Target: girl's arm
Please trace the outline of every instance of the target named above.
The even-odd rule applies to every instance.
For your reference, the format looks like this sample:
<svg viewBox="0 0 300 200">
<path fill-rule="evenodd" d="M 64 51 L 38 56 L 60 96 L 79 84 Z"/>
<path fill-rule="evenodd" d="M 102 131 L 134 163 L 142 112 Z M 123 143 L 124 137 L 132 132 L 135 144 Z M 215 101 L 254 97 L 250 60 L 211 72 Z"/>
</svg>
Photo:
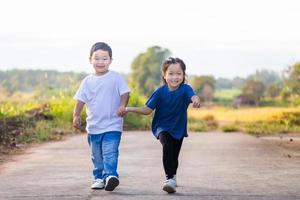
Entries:
<svg viewBox="0 0 300 200">
<path fill-rule="evenodd" d="M 126 115 L 126 111 L 125 109 L 128 103 L 129 99 L 129 93 L 124 93 L 126 94 L 121 95 L 120 105 L 117 112 L 118 116 L 122 116 L 120 117 L 124 116 L 125 113 Z"/>
<path fill-rule="evenodd" d="M 200 98 L 196 95 L 195 95 L 191 97 L 191 100 L 194 108 L 199 108 L 200 106 Z"/>
<path fill-rule="evenodd" d="M 81 123 L 81 119 L 80 115 L 82 110 L 85 103 L 81 101 L 77 100 L 73 113 L 73 127 L 77 128 L 78 130 L 80 127 Z"/>
<path fill-rule="evenodd" d="M 151 114 L 153 110 L 145 106 L 143 107 L 126 107 L 126 112 L 131 112 L 139 114 L 147 115 Z"/>
</svg>

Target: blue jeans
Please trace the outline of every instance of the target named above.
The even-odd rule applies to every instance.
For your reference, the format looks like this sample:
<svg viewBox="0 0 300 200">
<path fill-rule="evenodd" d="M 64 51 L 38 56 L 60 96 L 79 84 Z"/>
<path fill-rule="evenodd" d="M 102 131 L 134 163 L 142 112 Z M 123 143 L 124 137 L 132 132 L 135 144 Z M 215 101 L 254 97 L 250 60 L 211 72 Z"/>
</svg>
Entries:
<svg viewBox="0 0 300 200">
<path fill-rule="evenodd" d="M 88 141 L 91 151 L 91 157 L 93 164 L 93 174 L 95 179 L 101 179 L 105 180 L 107 176 L 115 176 L 119 177 L 117 172 L 118 158 L 119 154 L 119 150 L 118 150 L 120 142 L 121 136 L 121 132 L 113 131 L 109 132 L 107 132 L 100 134 L 88 134 Z"/>
</svg>

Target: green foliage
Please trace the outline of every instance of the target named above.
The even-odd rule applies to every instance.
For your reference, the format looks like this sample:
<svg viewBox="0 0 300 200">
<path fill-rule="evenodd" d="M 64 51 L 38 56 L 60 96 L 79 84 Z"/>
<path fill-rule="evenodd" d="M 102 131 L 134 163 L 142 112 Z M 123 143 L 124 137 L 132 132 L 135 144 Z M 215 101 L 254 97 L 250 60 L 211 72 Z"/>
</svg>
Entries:
<svg viewBox="0 0 300 200">
<path fill-rule="evenodd" d="M 213 115 L 207 115 L 205 116 L 199 120 L 200 119 L 196 119 L 192 117 L 189 117 L 188 120 L 188 130 L 191 131 L 199 131 L 197 132 L 209 131 L 214 130 L 218 128 L 218 123 L 215 119 Z"/>
<path fill-rule="evenodd" d="M 17 137 L 17 142 L 20 143 L 25 143 L 38 142 L 47 141 L 51 139 L 51 128 L 49 127 L 49 123 L 45 121 L 40 121 L 42 122 L 36 122 L 35 126 L 31 128 L 27 127 L 24 132 Z"/>
<path fill-rule="evenodd" d="M 202 119 L 205 123 L 209 129 L 210 130 L 214 130 L 218 128 L 218 123 L 214 116 L 212 115 L 207 115 L 202 118 Z"/>
<path fill-rule="evenodd" d="M 292 94 L 300 96 L 300 62 L 299 62 L 289 67 L 288 72 L 289 76 L 288 79 L 286 79 L 285 83 L 288 88 L 290 89 L 291 93 Z"/>
<path fill-rule="evenodd" d="M 171 53 L 168 49 L 164 49 L 158 46 L 154 46 L 149 48 L 148 48 L 146 52 L 139 54 L 133 61 L 131 65 L 131 72 L 129 80 L 129 84 L 133 91 L 137 91 L 138 93 L 143 95 L 148 96 L 153 92 L 156 87 L 158 87 L 161 81 L 161 65 L 162 61 L 166 59 Z"/>
<path fill-rule="evenodd" d="M 198 94 L 201 100 L 206 102 L 210 102 L 213 100 L 215 87 L 215 80 L 213 76 L 194 76 L 191 81 L 191 85 L 193 88 L 196 94 Z"/>
<path fill-rule="evenodd" d="M 236 132 L 240 131 L 240 129 L 238 125 L 236 124 L 229 124 L 231 125 L 226 125 L 222 127 L 222 131 L 225 132 Z"/>
<path fill-rule="evenodd" d="M 133 113 L 128 113 L 124 118 L 124 125 L 126 130 L 131 130 L 135 129 L 142 130 L 149 130 L 151 127 L 151 116 L 143 116 Z M 128 106 L 134 107 L 138 107 L 143 106 L 146 100 L 146 98 L 142 96 L 139 96 L 136 92 L 132 92 L 130 95 Z"/>
<path fill-rule="evenodd" d="M 248 80 L 252 80 L 263 83 L 263 85 L 267 88 L 272 85 L 282 85 L 282 81 L 283 82 L 278 73 L 270 70 L 258 70 L 254 73 L 256 74 L 249 75 L 247 78 Z"/>
<path fill-rule="evenodd" d="M 189 131 L 202 132 L 208 131 L 209 129 L 205 123 L 206 122 L 200 121 L 196 122 L 189 122 L 188 125 L 188 129 Z"/>
<path fill-rule="evenodd" d="M 288 126 L 300 126 L 300 112 L 284 112 L 280 114 L 272 117 L 269 121 L 273 123 L 277 123 L 282 124 Z"/>
<path fill-rule="evenodd" d="M 61 120 L 65 122 L 72 122 L 73 118 L 73 111 L 75 104 L 75 100 L 74 100 L 70 97 L 64 97 L 60 98 L 55 98 L 49 102 L 49 106 L 50 108 L 48 113 L 56 118 Z M 86 112 L 83 112 L 83 116 L 84 114 Z"/>
<path fill-rule="evenodd" d="M 274 98 L 267 97 L 263 98 L 260 102 L 260 106 L 263 107 L 289 107 L 291 106 L 289 102 L 285 101 L 278 97 L 279 98 Z"/>
<path fill-rule="evenodd" d="M 248 99 L 254 101 L 257 106 L 259 105 L 260 101 L 260 100 L 263 96 L 265 88 L 265 87 L 262 82 L 251 80 L 247 80 L 243 86 L 242 89 L 242 94 L 246 96 Z"/>
<path fill-rule="evenodd" d="M 259 121 L 261 122 L 256 122 L 246 123 L 243 127 L 244 131 L 251 134 L 271 134 L 282 133 L 286 133 L 290 132 L 290 127 L 283 125 L 284 124 L 271 123 L 263 121 Z"/>
<path fill-rule="evenodd" d="M 239 89 L 223 89 L 219 90 L 216 90 L 214 94 L 215 99 L 214 100 L 216 104 L 226 106 L 232 106 L 233 101 L 235 97 L 239 95 L 241 92 L 241 90 Z"/>
<path fill-rule="evenodd" d="M 5 102 L 0 102 L 0 118 L 4 118 L 16 116 L 20 116 L 25 114 L 25 112 L 33 109 L 39 107 L 39 103 L 35 101 L 32 100 L 24 103 L 20 102 L 9 101 Z"/>
<path fill-rule="evenodd" d="M 272 117 L 270 120 L 266 121 L 262 121 L 247 123 L 243 126 L 245 132 L 247 132 L 251 134 L 270 134 L 283 133 L 296 132 L 300 132 L 300 112 L 284 112 L 280 114 Z"/>
<path fill-rule="evenodd" d="M 279 96 L 283 86 L 280 84 L 275 83 L 270 85 L 269 85 L 266 92 L 266 95 L 271 98 L 275 98 L 275 97 Z"/>
<path fill-rule="evenodd" d="M 86 74 L 85 73 L 63 72 L 59 72 L 52 70 L 18 70 L 14 70 L 4 71 L 0 71 L 0 87 L 4 89 L 11 94 L 17 91 L 27 92 L 31 92 L 35 90 L 42 90 L 46 88 L 50 89 L 57 88 L 67 88 L 71 87 L 81 81 Z"/>
</svg>

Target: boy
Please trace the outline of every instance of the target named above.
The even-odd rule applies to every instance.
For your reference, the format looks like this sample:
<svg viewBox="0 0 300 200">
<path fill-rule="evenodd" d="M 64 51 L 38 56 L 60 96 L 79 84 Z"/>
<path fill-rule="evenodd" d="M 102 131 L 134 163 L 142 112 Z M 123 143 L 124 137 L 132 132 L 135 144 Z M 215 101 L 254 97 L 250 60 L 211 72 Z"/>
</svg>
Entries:
<svg viewBox="0 0 300 200">
<path fill-rule="evenodd" d="M 73 117 L 73 125 L 75 128 L 79 128 L 81 124 L 80 114 L 85 104 L 86 106 L 87 119 L 86 117 L 87 126 L 86 126 L 88 141 L 91 151 L 91 156 L 93 164 L 93 168 L 94 182 L 91 186 L 92 189 L 104 189 L 108 191 L 113 191 L 119 184 L 117 169 L 119 151 L 118 150 L 123 128 L 123 118 L 129 97 L 129 90 L 127 85 L 123 78 L 117 72 L 109 70 L 109 67 L 112 61 L 112 52 L 111 48 L 107 43 L 99 42 L 92 46 L 89 60 L 95 71 L 96 72 L 85 77 L 75 95 L 73 99 L 77 100 L 74 110 Z"/>
</svg>

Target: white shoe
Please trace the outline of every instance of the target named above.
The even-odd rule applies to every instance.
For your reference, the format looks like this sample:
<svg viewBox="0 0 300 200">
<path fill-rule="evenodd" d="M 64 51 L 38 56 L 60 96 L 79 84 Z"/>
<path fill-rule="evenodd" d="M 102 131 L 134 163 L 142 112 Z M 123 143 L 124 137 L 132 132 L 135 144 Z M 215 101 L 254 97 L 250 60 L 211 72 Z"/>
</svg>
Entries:
<svg viewBox="0 0 300 200">
<path fill-rule="evenodd" d="M 119 181 L 118 177 L 114 176 L 108 176 L 106 179 L 105 190 L 108 191 L 112 191 L 119 185 Z"/>
<path fill-rule="evenodd" d="M 91 189 L 103 189 L 104 187 L 104 183 L 102 179 L 96 179 L 92 185 L 91 184 Z"/>
<path fill-rule="evenodd" d="M 176 192 L 176 182 L 172 179 L 168 179 L 164 182 L 163 186 L 163 190 L 169 193 L 173 193 Z"/>
<path fill-rule="evenodd" d="M 174 175 L 172 179 L 173 179 L 175 183 L 175 187 L 179 186 L 177 184 L 177 182 L 176 175 Z"/>
</svg>

